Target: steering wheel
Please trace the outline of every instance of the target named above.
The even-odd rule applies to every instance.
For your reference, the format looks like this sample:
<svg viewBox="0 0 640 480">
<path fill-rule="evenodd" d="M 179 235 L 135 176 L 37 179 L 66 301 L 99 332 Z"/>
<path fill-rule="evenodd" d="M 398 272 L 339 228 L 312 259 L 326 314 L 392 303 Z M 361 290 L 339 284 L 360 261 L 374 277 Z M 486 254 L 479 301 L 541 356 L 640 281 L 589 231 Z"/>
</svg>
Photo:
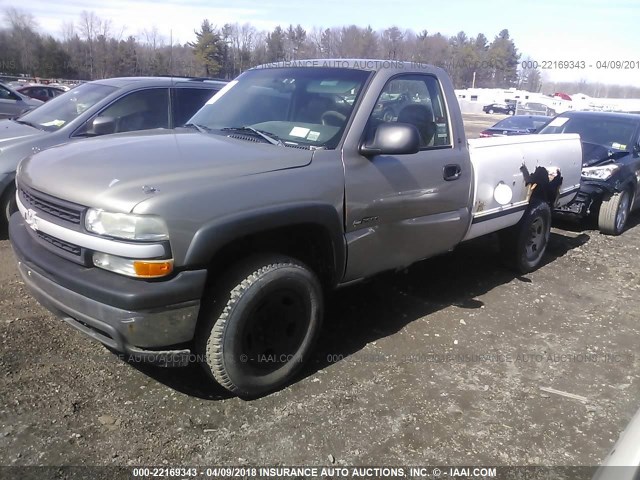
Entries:
<svg viewBox="0 0 640 480">
<path fill-rule="evenodd" d="M 322 125 L 337 126 L 342 126 L 346 119 L 345 115 L 339 112 L 335 111 L 326 111 L 321 115 L 321 119 Z"/>
</svg>

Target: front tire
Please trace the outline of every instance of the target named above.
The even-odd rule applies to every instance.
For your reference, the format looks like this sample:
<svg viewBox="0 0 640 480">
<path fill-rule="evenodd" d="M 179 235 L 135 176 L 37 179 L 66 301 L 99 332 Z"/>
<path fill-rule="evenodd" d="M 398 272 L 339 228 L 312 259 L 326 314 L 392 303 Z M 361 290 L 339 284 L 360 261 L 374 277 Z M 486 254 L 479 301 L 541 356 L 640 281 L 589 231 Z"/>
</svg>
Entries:
<svg viewBox="0 0 640 480">
<path fill-rule="evenodd" d="M 501 248 L 504 259 L 508 266 L 522 274 L 529 273 L 537 269 L 542 262 L 550 238 L 551 220 L 551 209 L 547 203 L 540 201 L 534 201 L 528 208 L 521 220 L 516 225 L 501 232 Z"/>
<path fill-rule="evenodd" d="M 608 235 L 619 235 L 624 231 L 630 211 L 631 201 L 631 196 L 628 190 L 613 194 L 608 200 L 602 202 L 598 216 L 598 226 L 601 233 Z"/>
<path fill-rule="evenodd" d="M 204 308 L 198 340 L 198 351 L 204 359 L 203 366 L 212 379 L 231 392 L 240 396 L 253 397 L 265 394 L 278 388 L 290 381 L 308 358 L 320 329 L 323 308 L 322 289 L 317 276 L 306 266 L 292 258 L 276 255 L 263 255 L 238 264 L 225 275 L 228 279 L 227 285 L 214 290 L 212 297 Z"/>
<path fill-rule="evenodd" d="M 487 113 L 489 114 L 493 114 L 494 112 L 494 110 L 493 109 L 489 109 Z"/>
</svg>

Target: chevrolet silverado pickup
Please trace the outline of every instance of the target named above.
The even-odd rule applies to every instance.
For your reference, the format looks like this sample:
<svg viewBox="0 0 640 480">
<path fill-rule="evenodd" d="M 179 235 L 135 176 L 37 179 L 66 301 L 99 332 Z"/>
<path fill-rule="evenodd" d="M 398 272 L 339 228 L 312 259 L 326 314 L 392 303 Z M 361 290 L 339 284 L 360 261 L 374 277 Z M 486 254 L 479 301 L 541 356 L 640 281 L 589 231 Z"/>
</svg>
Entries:
<svg viewBox="0 0 640 480">
<path fill-rule="evenodd" d="M 571 202 L 580 185 L 581 147 L 578 135 L 537 135 L 467 140 L 453 86 L 443 69 L 407 63 L 366 60 L 317 60 L 304 65 L 276 64 L 252 68 L 227 85 L 190 119 L 187 128 L 118 134 L 48 149 L 22 161 L 17 172 L 17 208 L 10 221 L 10 237 L 22 277 L 36 299 L 67 322 L 112 349 L 137 358 L 174 366 L 196 358 L 213 380 L 240 397 L 262 395 L 289 382 L 310 355 L 323 318 L 323 292 L 450 251 L 460 242 L 497 231 L 506 257 L 517 271 L 528 272 L 540 266 L 550 234 L 551 210 Z M 396 95 L 409 99 L 393 118 L 382 119 L 375 111 L 381 99 Z"/>
</svg>

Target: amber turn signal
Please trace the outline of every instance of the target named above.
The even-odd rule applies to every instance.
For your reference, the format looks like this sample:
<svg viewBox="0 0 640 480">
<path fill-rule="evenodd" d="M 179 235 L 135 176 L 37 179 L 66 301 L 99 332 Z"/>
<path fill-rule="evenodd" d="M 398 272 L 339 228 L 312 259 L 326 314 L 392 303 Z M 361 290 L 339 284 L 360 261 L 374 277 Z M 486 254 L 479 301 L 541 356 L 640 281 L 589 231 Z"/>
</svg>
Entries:
<svg viewBox="0 0 640 480">
<path fill-rule="evenodd" d="M 161 277 L 169 275 L 173 269 L 173 260 L 149 261 L 135 260 L 133 264 L 135 272 L 138 277 L 147 278 Z"/>
</svg>

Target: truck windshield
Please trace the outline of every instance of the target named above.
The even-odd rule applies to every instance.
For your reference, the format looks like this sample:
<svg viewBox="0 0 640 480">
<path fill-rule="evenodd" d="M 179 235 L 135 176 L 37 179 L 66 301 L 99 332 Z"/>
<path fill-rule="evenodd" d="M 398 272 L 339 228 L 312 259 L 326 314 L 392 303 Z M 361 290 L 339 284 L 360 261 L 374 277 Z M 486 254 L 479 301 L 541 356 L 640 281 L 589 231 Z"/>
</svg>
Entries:
<svg viewBox="0 0 640 480">
<path fill-rule="evenodd" d="M 91 83 L 87 83 L 79 86 L 53 99 L 41 106 L 21 116 L 18 120 L 47 131 L 54 131 L 61 128 L 73 120 L 86 110 L 109 95 L 117 89 L 116 87 Z"/>
<path fill-rule="evenodd" d="M 208 131 L 238 138 L 246 138 L 254 129 L 278 141 L 268 142 L 292 146 L 335 148 L 339 141 L 353 111 L 353 107 L 364 84 L 371 73 L 366 71 L 342 68 L 259 68 L 247 71 L 220 91 L 187 122 L 204 128 Z"/>
<path fill-rule="evenodd" d="M 630 150 L 633 146 L 633 140 L 635 132 L 637 128 L 638 122 L 630 119 L 616 118 L 604 115 L 600 116 L 595 115 L 591 116 L 578 116 L 574 117 L 566 116 L 558 116 L 539 132 L 540 134 L 561 133 L 578 133 L 582 141 L 603 146 L 615 150 Z"/>
</svg>

